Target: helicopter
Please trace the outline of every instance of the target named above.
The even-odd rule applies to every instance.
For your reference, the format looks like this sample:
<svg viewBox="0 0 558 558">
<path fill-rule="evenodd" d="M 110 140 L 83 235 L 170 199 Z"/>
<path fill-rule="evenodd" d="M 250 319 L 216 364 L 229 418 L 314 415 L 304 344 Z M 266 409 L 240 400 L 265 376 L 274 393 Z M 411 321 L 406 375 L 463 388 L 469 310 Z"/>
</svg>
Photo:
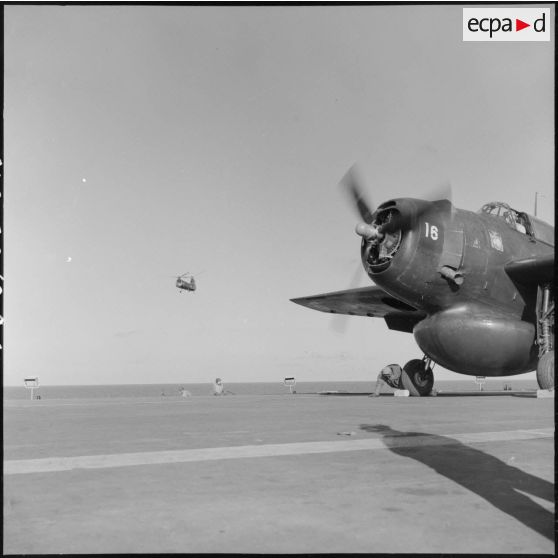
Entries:
<svg viewBox="0 0 558 558">
<path fill-rule="evenodd" d="M 197 286 L 196 285 L 195 277 L 200 275 L 206 271 L 203 271 L 198 273 L 194 274 L 187 272 L 183 274 L 176 277 L 176 287 L 181 291 L 183 290 L 192 292 L 196 290 Z"/>
<path fill-rule="evenodd" d="M 188 272 L 176 277 L 176 287 L 181 290 L 190 291 L 192 292 L 196 290 L 196 284 L 194 276 Z"/>
</svg>

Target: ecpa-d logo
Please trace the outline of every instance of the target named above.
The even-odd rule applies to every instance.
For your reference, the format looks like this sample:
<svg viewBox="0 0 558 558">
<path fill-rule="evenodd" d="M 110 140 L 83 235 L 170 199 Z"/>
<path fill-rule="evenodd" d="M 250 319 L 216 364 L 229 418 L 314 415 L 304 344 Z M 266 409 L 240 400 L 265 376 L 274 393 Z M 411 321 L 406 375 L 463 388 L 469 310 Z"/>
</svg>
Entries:
<svg viewBox="0 0 558 558">
<path fill-rule="evenodd" d="M 550 41 L 551 13 L 550 8 L 494 8 L 463 8 L 463 41 Z"/>
</svg>

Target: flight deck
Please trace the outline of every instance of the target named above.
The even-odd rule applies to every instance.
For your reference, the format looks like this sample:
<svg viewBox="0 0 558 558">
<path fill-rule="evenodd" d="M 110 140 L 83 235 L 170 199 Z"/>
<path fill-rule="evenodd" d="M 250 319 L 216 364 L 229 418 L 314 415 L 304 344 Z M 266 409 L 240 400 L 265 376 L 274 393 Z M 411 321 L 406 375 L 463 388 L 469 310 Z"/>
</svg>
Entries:
<svg viewBox="0 0 558 558">
<path fill-rule="evenodd" d="M 531 393 L 476 397 L 465 396 L 416 398 L 354 396 L 349 398 L 300 393 L 283 395 L 258 395 L 41 400 L 37 401 L 4 400 L 4 553 L 162 553 L 166 552 L 289 553 L 365 552 L 370 553 L 554 553 L 554 399 L 538 399 Z"/>
</svg>

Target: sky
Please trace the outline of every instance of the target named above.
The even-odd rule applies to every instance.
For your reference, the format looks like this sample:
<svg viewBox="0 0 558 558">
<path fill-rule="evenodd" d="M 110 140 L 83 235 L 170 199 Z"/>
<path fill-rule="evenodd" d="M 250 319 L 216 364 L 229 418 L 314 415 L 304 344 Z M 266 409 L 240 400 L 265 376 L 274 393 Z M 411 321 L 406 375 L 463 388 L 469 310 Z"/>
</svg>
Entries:
<svg viewBox="0 0 558 558">
<path fill-rule="evenodd" d="M 371 284 L 360 265 L 360 239 L 353 231 L 359 219 L 337 186 L 351 164 L 359 161 L 374 205 L 393 197 L 423 197 L 432 187 L 449 180 L 455 206 L 475 211 L 488 201 L 499 200 L 533 214 L 535 192 L 540 192 L 538 217 L 554 224 L 554 42 L 462 42 L 462 6 L 438 5 L 376 6 L 43 6 L 5 5 L 4 208 L 4 385 L 22 385 L 24 376 L 38 376 L 42 385 L 208 382 L 218 375 L 226 382 L 279 381 L 291 375 L 300 380 L 373 380 L 383 365 L 422 357 L 412 335 L 388 330 L 383 320 L 350 316 L 339 329 L 331 316 L 292 304 L 288 299 Z M 174 285 L 177 274 L 198 272 L 196 293 L 181 293 Z M 436 379 L 468 379 L 436 367 Z"/>
</svg>

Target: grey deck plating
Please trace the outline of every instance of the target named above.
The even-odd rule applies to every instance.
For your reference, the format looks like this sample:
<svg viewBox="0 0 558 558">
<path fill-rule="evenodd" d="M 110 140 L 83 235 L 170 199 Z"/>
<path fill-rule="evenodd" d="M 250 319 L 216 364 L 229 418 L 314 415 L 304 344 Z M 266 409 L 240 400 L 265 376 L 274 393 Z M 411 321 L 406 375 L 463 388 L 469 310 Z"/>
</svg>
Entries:
<svg viewBox="0 0 558 558">
<path fill-rule="evenodd" d="M 4 413 L 4 553 L 167 552 L 254 552 L 258 553 L 367 552 L 425 552 L 554 553 L 553 401 L 526 397 L 377 398 L 288 395 L 270 396 L 193 397 L 188 399 L 6 401 Z"/>
</svg>

